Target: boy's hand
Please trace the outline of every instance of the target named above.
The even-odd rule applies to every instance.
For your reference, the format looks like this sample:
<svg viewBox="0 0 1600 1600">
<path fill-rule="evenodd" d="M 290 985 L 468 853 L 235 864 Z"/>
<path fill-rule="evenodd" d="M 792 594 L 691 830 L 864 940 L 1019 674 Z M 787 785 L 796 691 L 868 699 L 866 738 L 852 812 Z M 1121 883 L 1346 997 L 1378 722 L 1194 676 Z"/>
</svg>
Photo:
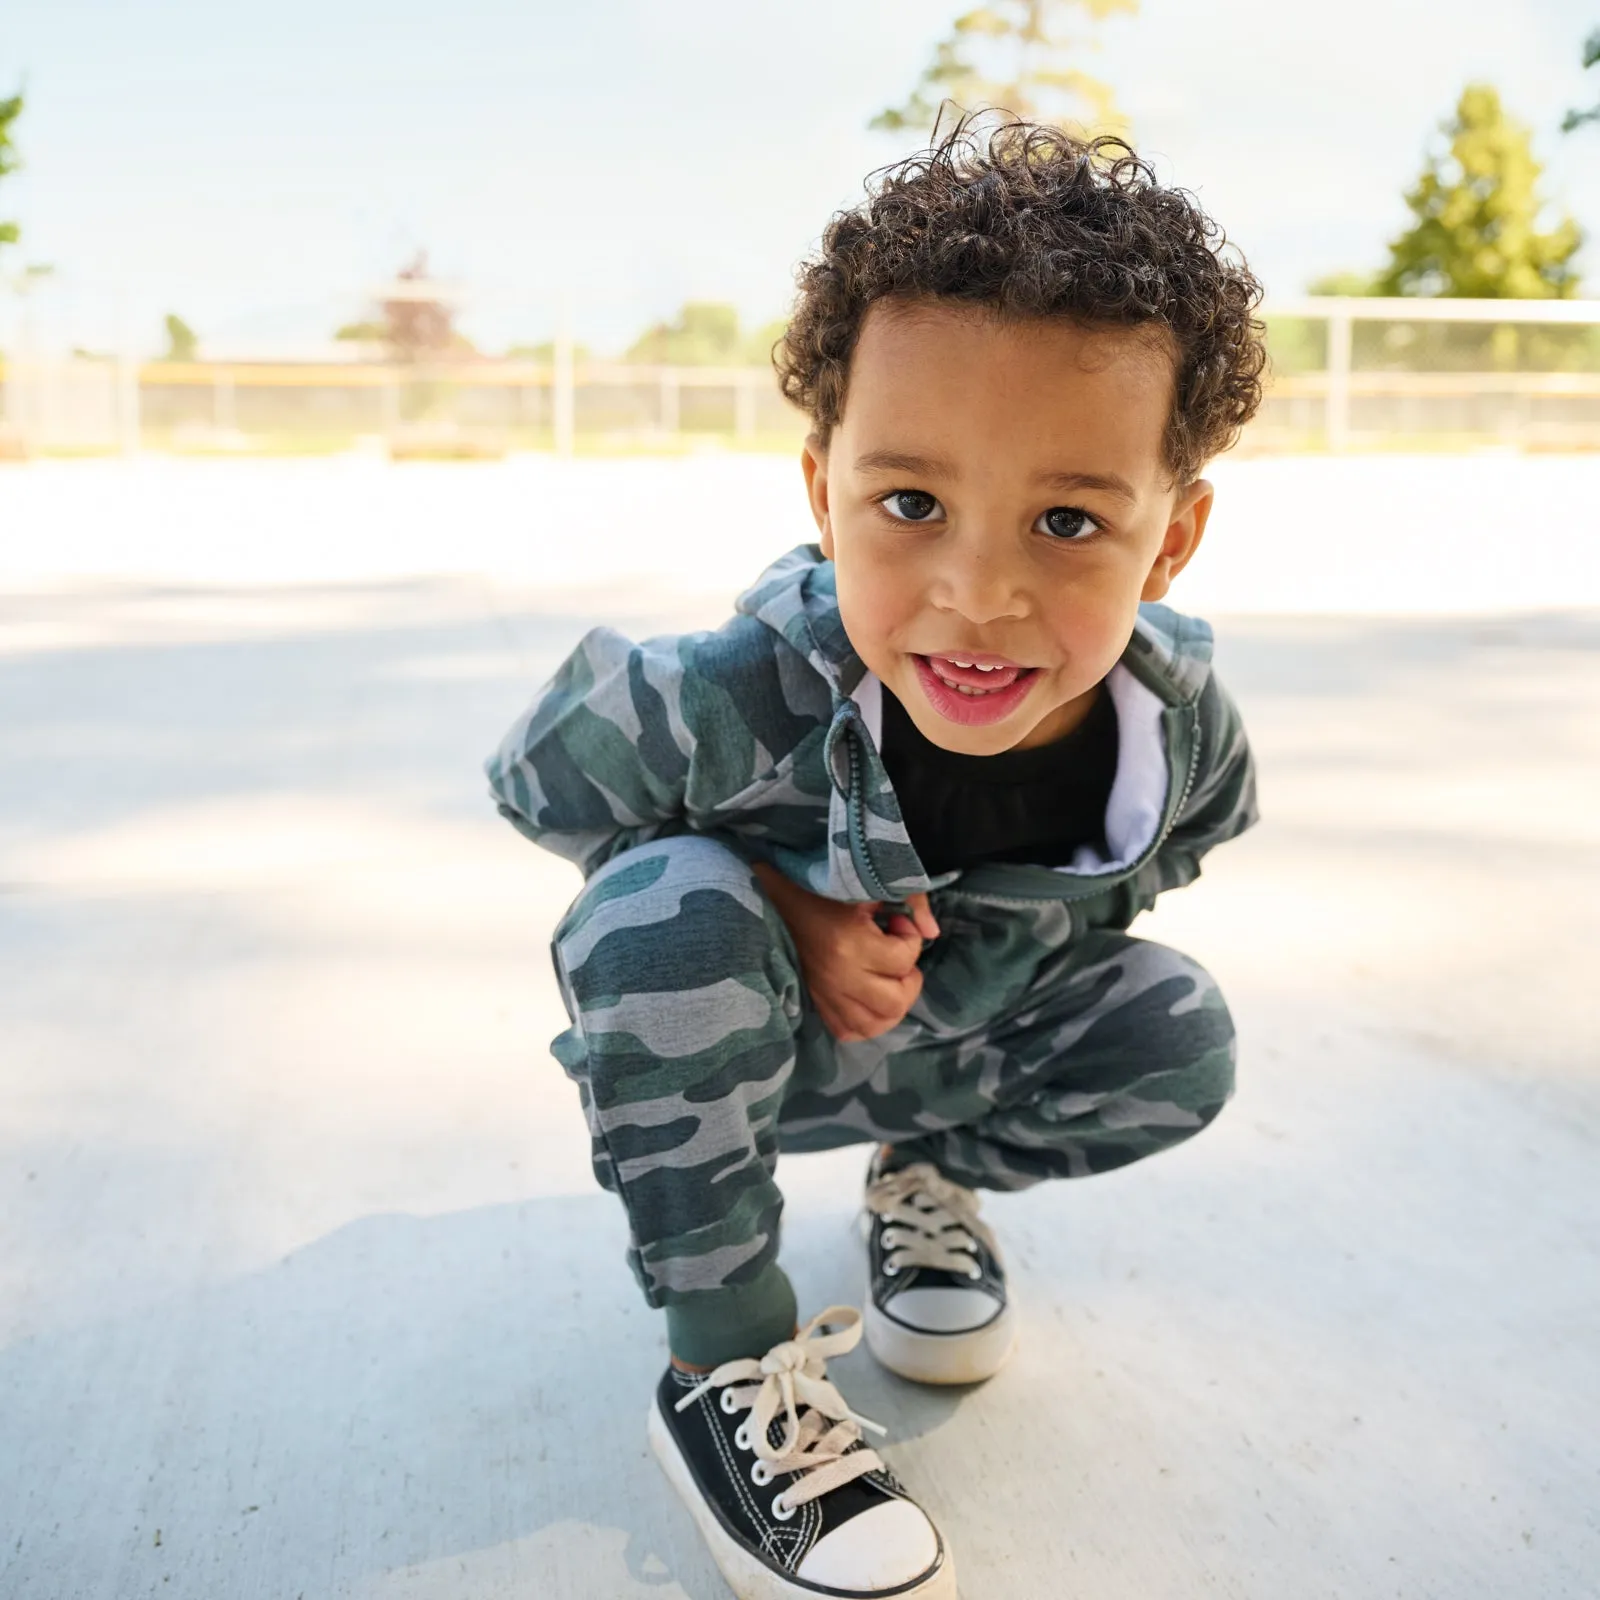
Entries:
<svg viewBox="0 0 1600 1600">
<path fill-rule="evenodd" d="M 812 1001 L 829 1032 L 843 1043 L 879 1036 L 901 1021 L 922 990 L 922 975 L 917 965 L 924 941 L 940 934 L 925 894 L 916 894 L 906 903 L 912 915 L 894 914 L 886 931 L 874 919 L 879 903 L 841 903 L 806 891 L 764 862 L 755 864 L 755 875 L 790 931 Z"/>
</svg>

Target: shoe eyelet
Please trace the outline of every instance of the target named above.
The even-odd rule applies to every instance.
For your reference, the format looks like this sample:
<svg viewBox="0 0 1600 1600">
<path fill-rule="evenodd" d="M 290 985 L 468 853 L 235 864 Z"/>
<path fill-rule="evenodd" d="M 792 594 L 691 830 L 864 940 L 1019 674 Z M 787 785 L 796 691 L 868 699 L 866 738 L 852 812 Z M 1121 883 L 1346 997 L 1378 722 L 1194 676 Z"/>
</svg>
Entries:
<svg viewBox="0 0 1600 1600">
<path fill-rule="evenodd" d="M 779 1522 L 786 1522 L 794 1516 L 797 1508 L 790 1506 L 785 1500 L 781 1492 L 771 1503 L 771 1513 Z"/>
<path fill-rule="evenodd" d="M 900 1268 L 895 1264 L 891 1262 L 886 1262 L 883 1267 L 883 1272 L 886 1277 L 894 1277 L 899 1274 Z"/>
<path fill-rule="evenodd" d="M 723 1412 L 729 1415 L 734 1414 L 739 1408 L 731 1388 L 723 1388 L 720 1395 L 720 1405 Z"/>
<path fill-rule="evenodd" d="M 751 1448 L 751 1442 L 748 1430 L 748 1421 L 737 1429 L 734 1436 L 734 1442 L 740 1450 L 747 1450 Z"/>
<path fill-rule="evenodd" d="M 981 1266 L 974 1262 L 967 1273 L 968 1278 L 974 1280 L 980 1280 L 983 1276 L 983 1272 Z"/>
<path fill-rule="evenodd" d="M 754 1463 L 751 1470 L 752 1481 L 758 1486 L 764 1487 L 772 1481 L 773 1474 L 771 1469 L 766 1462 L 758 1458 Z"/>
</svg>

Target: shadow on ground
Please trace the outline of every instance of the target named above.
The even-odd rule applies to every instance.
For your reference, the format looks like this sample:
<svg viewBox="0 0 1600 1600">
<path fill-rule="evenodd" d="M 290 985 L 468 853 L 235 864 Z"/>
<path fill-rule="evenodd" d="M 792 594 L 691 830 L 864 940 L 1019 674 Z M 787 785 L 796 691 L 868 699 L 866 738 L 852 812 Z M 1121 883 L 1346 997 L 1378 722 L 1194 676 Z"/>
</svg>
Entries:
<svg viewBox="0 0 1600 1600">
<path fill-rule="evenodd" d="M 616 1203 L 600 1194 L 492 1207 L 440 1217 L 372 1216 L 350 1224 L 261 1272 L 119 1317 L 23 1341 L 0 1355 L 6 1438 L 28 1440 L 32 1477 L 6 1505 L 8 1596 L 92 1593 L 94 1572 L 108 1576 L 117 1595 L 217 1593 L 305 1598 L 510 1593 L 607 1597 L 665 1593 L 714 1600 L 726 1593 L 645 1447 L 642 1412 L 665 1357 L 657 1318 L 642 1305 L 623 1269 Z M 865 1385 L 902 1440 L 940 1425 L 957 1401 L 883 1379 Z"/>
</svg>

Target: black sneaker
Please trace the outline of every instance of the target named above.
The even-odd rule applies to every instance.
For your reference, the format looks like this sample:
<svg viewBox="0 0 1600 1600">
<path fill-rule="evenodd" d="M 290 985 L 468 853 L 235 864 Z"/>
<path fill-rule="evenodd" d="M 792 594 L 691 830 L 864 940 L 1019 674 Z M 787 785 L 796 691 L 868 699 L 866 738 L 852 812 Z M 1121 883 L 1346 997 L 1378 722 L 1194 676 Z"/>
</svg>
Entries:
<svg viewBox="0 0 1600 1600">
<path fill-rule="evenodd" d="M 930 1384 L 967 1384 L 983 1381 L 998 1371 L 1014 1350 L 1016 1332 L 997 1243 L 978 1215 L 979 1202 L 974 1192 L 943 1177 L 930 1163 L 915 1163 L 885 1172 L 881 1148 L 869 1166 L 864 1214 L 870 1287 L 864 1325 L 868 1346 L 881 1363 L 903 1377 Z"/>
<path fill-rule="evenodd" d="M 861 1437 L 861 1426 L 875 1427 L 853 1414 L 825 1375 L 825 1359 L 853 1348 L 860 1338 L 860 1313 L 834 1306 L 761 1358 L 730 1362 L 703 1376 L 668 1367 L 647 1418 L 649 1438 L 660 1463 L 694 1518 L 721 1572 L 739 1600 L 787 1600 L 791 1597 L 848 1597 L 852 1600 L 957 1600 L 953 1565 L 936 1528 Z"/>
</svg>

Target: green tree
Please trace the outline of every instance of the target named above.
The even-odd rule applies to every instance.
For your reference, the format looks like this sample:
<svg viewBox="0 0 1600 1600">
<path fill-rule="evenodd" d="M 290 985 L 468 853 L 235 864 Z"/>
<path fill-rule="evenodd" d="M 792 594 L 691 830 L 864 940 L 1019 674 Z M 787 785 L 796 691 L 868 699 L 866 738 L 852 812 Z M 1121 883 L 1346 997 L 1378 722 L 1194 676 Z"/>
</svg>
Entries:
<svg viewBox="0 0 1600 1600">
<path fill-rule="evenodd" d="M 164 325 L 168 343 L 163 359 L 172 362 L 191 362 L 197 359 L 199 342 L 198 335 L 182 318 L 170 312 L 165 319 Z"/>
<path fill-rule="evenodd" d="M 875 129 L 929 131 L 936 129 L 942 105 L 947 100 L 963 111 L 999 110 L 1058 125 L 1075 124 L 1095 132 L 1120 131 L 1126 126 L 1110 86 L 1076 65 L 1086 52 L 1099 48 L 1091 30 L 1111 14 L 1137 12 L 1138 0 L 995 0 L 957 17 L 905 102 L 882 110 L 870 123 Z"/>
<path fill-rule="evenodd" d="M 505 360 L 536 362 L 547 365 L 553 364 L 557 356 L 557 340 L 550 339 L 534 343 L 521 343 L 510 346 L 505 352 Z M 589 345 L 575 341 L 571 346 L 571 359 L 578 365 L 592 360 L 593 353 Z"/>
<path fill-rule="evenodd" d="M 25 102 L 21 92 L 7 99 L 0 99 L 0 180 L 16 171 L 20 164 L 10 130 L 23 110 Z M 0 247 L 16 243 L 20 236 L 19 226 L 13 221 L 0 221 Z"/>
<path fill-rule="evenodd" d="M 334 337 L 335 341 L 369 344 L 382 344 L 387 342 L 389 332 L 388 323 L 369 319 L 356 321 L 342 325 L 335 331 Z"/>
<path fill-rule="evenodd" d="M 1316 296 L 1356 297 L 1375 294 L 1374 275 L 1369 272 L 1342 270 L 1325 274 L 1312 280 L 1307 287 L 1310 294 Z"/>
<path fill-rule="evenodd" d="M 1586 123 L 1600 120 L 1600 103 L 1585 110 L 1569 110 L 1563 120 L 1562 127 L 1564 132 L 1570 132 Z M 1596 29 L 1585 41 L 1582 54 L 1583 68 L 1587 70 L 1600 62 L 1600 29 Z"/>
<path fill-rule="evenodd" d="M 1533 154 L 1529 130 L 1506 114 L 1496 89 L 1479 83 L 1464 90 L 1454 116 L 1442 125 L 1449 149 L 1431 154 L 1415 187 L 1404 197 L 1415 221 L 1389 246 L 1390 261 L 1372 284 L 1376 294 L 1521 299 L 1568 298 L 1579 282 L 1572 261 L 1583 240 L 1577 224 L 1568 216 L 1544 232 L 1537 226 L 1545 204 L 1537 192 L 1542 169 Z"/>
<path fill-rule="evenodd" d="M 736 307 L 716 302 L 685 302 L 674 321 L 653 325 L 628 348 L 623 359 L 642 364 L 688 366 L 736 366 L 747 362 L 750 342 L 742 332 Z"/>
<path fill-rule="evenodd" d="M 745 360 L 752 365 L 767 365 L 771 363 L 774 347 L 787 331 L 788 319 L 780 318 L 767 323 L 752 332 L 745 340 Z"/>
</svg>

